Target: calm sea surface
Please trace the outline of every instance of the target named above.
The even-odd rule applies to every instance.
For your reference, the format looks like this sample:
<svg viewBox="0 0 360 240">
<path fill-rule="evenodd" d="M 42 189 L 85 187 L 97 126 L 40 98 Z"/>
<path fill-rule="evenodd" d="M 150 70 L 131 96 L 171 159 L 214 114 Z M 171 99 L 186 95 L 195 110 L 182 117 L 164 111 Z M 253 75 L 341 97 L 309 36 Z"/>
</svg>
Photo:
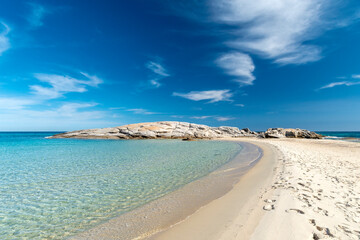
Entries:
<svg viewBox="0 0 360 240">
<path fill-rule="evenodd" d="M 327 131 L 323 132 L 316 132 L 325 136 L 336 138 L 356 138 L 360 139 L 360 132 L 358 131 L 349 132 L 343 131 Z"/>
<path fill-rule="evenodd" d="M 0 239 L 62 239 L 94 226 L 109 219 L 120 215 L 175 190 L 188 183 L 202 177 L 231 160 L 242 149 L 239 144 L 229 142 L 211 141 L 203 141 L 187 142 L 176 140 L 87 140 L 65 139 L 45 139 L 44 137 L 55 133 L 0 133 Z"/>
</svg>

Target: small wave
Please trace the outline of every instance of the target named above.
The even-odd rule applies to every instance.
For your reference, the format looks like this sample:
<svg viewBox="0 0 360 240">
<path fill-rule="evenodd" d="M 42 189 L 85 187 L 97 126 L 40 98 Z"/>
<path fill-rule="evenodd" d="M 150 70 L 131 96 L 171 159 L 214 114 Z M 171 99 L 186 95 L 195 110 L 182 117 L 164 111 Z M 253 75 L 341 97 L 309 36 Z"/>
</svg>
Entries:
<svg viewBox="0 0 360 240">
<path fill-rule="evenodd" d="M 329 136 L 325 136 L 325 139 L 342 139 L 343 137 Z"/>
</svg>

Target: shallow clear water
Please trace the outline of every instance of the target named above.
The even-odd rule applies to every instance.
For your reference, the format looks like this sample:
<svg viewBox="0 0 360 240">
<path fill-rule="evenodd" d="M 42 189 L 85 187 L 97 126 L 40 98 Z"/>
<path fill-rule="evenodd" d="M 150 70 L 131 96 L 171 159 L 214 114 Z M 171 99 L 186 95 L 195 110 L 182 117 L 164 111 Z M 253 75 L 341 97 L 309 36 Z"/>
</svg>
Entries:
<svg viewBox="0 0 360 240">
<path fill-rule="evenodd" d="M 211 141 L 203 141 L 187 142 L 176 140 L 103 140 L 49 139 L 43 138 L 54 133 L 0 133 L 0 239 L 62 239 L 124 213 L 155 199 L 207 174 L 232 159 L 241 149 L 239 144 L 229 142 Z"/>
</svg>

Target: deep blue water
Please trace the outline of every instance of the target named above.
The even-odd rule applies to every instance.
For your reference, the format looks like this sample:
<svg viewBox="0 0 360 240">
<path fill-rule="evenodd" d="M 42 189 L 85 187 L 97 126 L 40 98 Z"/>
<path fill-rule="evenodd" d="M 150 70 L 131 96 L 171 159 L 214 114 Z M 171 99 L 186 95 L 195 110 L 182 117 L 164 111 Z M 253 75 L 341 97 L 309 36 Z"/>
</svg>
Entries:
<svg viewBox="0 0 360 240">
<path fill-rule="evenodd" d="M 210 141 L 199 141 L 189 142 L 177 140 L 89 140 L 67 139 L 44 139 L 56 133 L 40 133 L 0 133 L 0 239 L 62 239 L 89 228 L 147 203 L 179 188 L 188 183 L 204 176 L 223 165 L 233 158 L 241 149 L 240 145 L 232 142 Z"/>
</svg>

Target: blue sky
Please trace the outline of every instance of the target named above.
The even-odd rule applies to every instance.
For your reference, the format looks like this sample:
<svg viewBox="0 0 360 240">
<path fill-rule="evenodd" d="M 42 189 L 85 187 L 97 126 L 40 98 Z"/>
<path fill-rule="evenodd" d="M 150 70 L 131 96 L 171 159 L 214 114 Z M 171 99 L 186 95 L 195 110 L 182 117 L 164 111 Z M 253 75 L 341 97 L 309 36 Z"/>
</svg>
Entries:
<svg viewBox="0 0 360 240">
<path fill-rule="evenodd" d="M 185 121 L 216 126 L 225 125 L 262 130 L 272 127 L 290 127 L 317 130 L 360 130 L 360 3 L 356 0 L 265 0 L 249 1 L 245 0 L 173 1 L 168 0 L 94 1 L 47 0 L 41 1 L 0 0 L 0 131 L 71 130 L 115 126 L 138 122 L 159 121 Z"/>
</svg>

